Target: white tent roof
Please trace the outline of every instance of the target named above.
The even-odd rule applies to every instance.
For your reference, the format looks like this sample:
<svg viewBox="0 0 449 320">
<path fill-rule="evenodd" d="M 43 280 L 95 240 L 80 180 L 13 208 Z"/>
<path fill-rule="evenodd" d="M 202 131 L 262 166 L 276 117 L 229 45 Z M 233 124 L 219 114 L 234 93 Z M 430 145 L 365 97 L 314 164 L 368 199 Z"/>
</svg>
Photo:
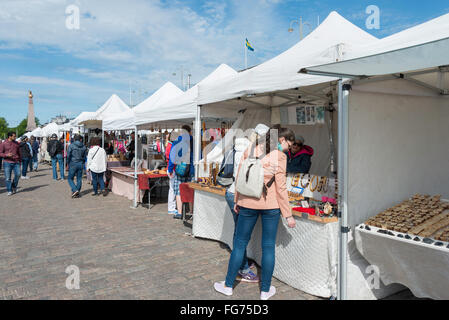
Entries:
<svg viewBox="0 0 449 320">
<path fill-rule="evenodd" d="M 82 122 L 87 120 L 94 119 L 96 114 L 96 112 L 82 112 L 80 115 L 73 120 L 71 121 L 71 125 L 76 126 L 81 125 Z"/>
<path fill-rule="evenodd" d="M 115 94 L 113 94 L 94 114 L 92 117 L 92 113 L 85 113 L 85 119 L 79 122 L 79 124 L 91 127 L 97 127 L 101 128 L 102 124 L 102 120 L 109 118 L 121 113 L 131 110 L 128 105 L 126 105 L 120 97 Z"/>
<path fill-rule="evenodd" d="M 44 137 L 48 137 L 52 135 L 53 134 L 55 134 L 59 136 L 59 126 L 55 123 L 49 123 L 43 128 L 42 129 L 42 136 Z"/>
<path fill-rule="evenodd" d="M 136 125 L 142 125 L 156 122 L 173 120 L 190 119 L 195 118 L 196 114 L 197 101 L 198 97 L 198 88 L 202 85 L 212 84 L 224 78 L 236 75 L 238 73 L 226 64 L 222 64 L 205 78 L 196 85 L 177 97 L 163 104 L 156 107 L 153 107 L 143 111 L 135 110 L 135 113 L 137 118 Z"/>
<path fill-rule="evenodd" d="M 159 89 L 153 94 L 134 108 L 106 119 L 103 122 L 103 130 L 125 130 L 134 128 L 136 124 L 136 113 L 140 116 L 141 114 L 145 114 L 146 110 L 149 110 L 157 108 L 168 101 L 182 94 L 184 92 L 171 82 L 167 82 Z"/>
<path fill-rule="evenodd" d="M 242 97 L 246 98 L 250 95 L 293 89 L 325 82 L 334 79 L 302 74 L 298 74 L 298 69 L 315 64 L 334 62 L 345 58 L 356 44 L 366 44 L 375 42 L 379 40 L 351 23 L 336 12 L 332 12 L 317 28 L 304 39 L 288 50 L 266 62 L 216 83 L 200 85 L 198 101 L 200 105 L 208 104 Z M 252 101 L 267 106 L 279 105 L 289 101 L 288 97 L 283 99 L 278 95 L 274 97 L 267 97 L 258 101 L 256 97 L 250 97 Z M 298 92 L 295 93 L 297 100 Z"/>
<path fill-rule="evenodd" d="M 346 56 L 347 60 L 340 62 L 310 67 L 301 71 L 314 74 L 320 74 L 351 77 L 355 76 L 360 77 L 368 76 L 385 75 L 432 68 L 449 64 L 449 13 L 435 19 L 385 38 L 377 42 L 362 46 L 351 52 Z"/>
<path fill-rule="evenodd" d="M 41 128 L 39 127 L 35 129 L 30 133 L 30 136 L 38 137 L 42 137 L 42 135 L 43 133 Z"/>
</svg>

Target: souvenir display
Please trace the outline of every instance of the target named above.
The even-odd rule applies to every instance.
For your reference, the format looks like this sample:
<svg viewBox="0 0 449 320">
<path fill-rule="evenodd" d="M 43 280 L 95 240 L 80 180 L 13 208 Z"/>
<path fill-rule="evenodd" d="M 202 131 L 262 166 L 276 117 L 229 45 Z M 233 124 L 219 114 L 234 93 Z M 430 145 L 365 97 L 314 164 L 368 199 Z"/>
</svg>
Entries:
<svg viewBox="0 0 449 320">
<path fill-rule="evenodd" d="M 410 199 L 403 202 L 391 208 L 386 210 L 366 221 L 366 225 L 388 230 L 405 233 L 409 234 L 449 242 L 449 202 L 441 201 L 441 195 L 434 196 L 417 194 Z"/>
<path fill-rule="evenodd" d="M 335 192 L 336 188 L 335 183 L 335 179 L 331 179 L 315 175 L 305 174 L 289 174 L 287 177 L 287 187 L 290 203 L 292 210 L 300 213 L 319 218 L 331 218 L 336 217 L 336 196 Z"/>
</svg>

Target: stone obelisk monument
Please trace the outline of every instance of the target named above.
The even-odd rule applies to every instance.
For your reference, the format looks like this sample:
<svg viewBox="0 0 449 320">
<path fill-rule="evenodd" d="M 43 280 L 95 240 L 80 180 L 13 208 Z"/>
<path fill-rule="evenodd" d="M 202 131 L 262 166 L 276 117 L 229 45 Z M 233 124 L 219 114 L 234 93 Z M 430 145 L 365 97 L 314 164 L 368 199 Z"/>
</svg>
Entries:
<svg viewBox="0 0 449 320">
<path fill-rule="evenodd" d="M 34 108 L 33 99 L 33 95 L 31 91 L 29 91 L 29 96 L 28 115 L 28 119 L 26 131 L 29 132 L 34 130 L 37 126 L 36 127 Z"/>
</svg>

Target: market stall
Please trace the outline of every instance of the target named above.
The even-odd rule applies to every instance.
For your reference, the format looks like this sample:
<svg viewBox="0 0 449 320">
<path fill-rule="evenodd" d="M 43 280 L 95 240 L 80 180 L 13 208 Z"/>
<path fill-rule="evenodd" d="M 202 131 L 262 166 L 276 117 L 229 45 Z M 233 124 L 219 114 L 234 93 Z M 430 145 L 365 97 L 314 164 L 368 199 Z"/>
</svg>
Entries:
<svg viewBox="0 0 449 320">
<path fill-rule="evenodd" d="M 353 53 L 348 61 L 306 68 L 302 71 L 310 74 L 339 77 L 353 80 L 341 81 L 340 89 L 341 105 L 344 114 L 341 120 L 345 148 L 340 151 L 345 163 L 343 190 L 344 205 L 343 212 L 344 226 L 350 227 L 358 249 L 369 262 L 377 266 L 383 283 L 400 283 L 408 287 L 416 296 L 437 299 L 448 299 L 449 235 L 446 204 L 441 199 L 449 199 L 449 173 L 446 169 L 448 157 L 449 113 L 448 105 L 449 81 L 447 76 L 449 61 L 449 15 L 445 15 L 384 39 L 380 42 Z M 341 259 L 342 276 L 345 277 L 345 260 Z M 341 283 L 342 288 L 346 288 L 346 280 Z M 348 275 L 347 280 L 350 286 L 351 280 Z"/>
<path fill-rule="evenodd" d="M 291 129 L 297 134 L 304 136 L 305 140 L 315 148 L 311 171 L 313 175 L 335 182 L 337 166 L 343 163 L 336 160 L 335 151 L 340 141 L 337 123 L 341 114 L 334 107 L 338 102 L 338 78 L 299 74 L 298 70 L 310 63 L 342 61 L 354 47 L 366 45 L 379 41 L 333 12 L 320 26 L 301 42 L 272 60 L 238 74 L 213 85 L 201 86 L 198 102 L 199 115 L 228 114 L 246 108 L 246 113 L 253 109 L 264 110 L 269 115 L 251 121 L 268 125 L 280 124 Z M 341 281 L 336 271 L 338 266 L 338 251 L 342 251 L 348 263 L 347 272 L 351 280 L 348 290 L 348 297 L 352 299 L 373 299 L 385 297 L 405 287 L 397 285 L 373 287 L 368 283 L 371 274 L 368 270 L 369 264 L 357 251 L 352 239 L 348 239 L 350 251 L 336 250 L 342 221 L 327 223 L 328 227 L 315 229 L 309 225 L 318 222 L 303 218 L 297 217 L 297 229 L 303 230 L 305 238 L 299 239 L 296 253 L 291 252 L 303 266 L 295 270 L 300 273 L 311 265 L 326 272 L 319 275 L 327 280 L 326 289 L 319 291 L 314 284 L 297 282 L 293 279 L 288 279 L 286 283 L 306 292 L 327 297 L 336 295 L 341 297 L 336 289 Z M 325 249 L 318 253 L 309 252 L 311 256 L 319 256 L 325 251 L 327 259 L 318 259 L 322 265 L 317 267 L 308 256 L 299 254 L 301 250 L 312 250 L 309 243 L 304 240 L 312 237 L 317 241 L 325 242 Z M 197 218 L 206 213 L 199 213 L 201 206 L 195 199 L 194 226 Z M 276 266 L 275 276 L 285 279 L 282 273 L 284 266 L 280 264 Z M 212 206 L 209 200 L 209 207 L 225 211 L 225 202 Z M 281 252 L 286 245 L 277 240 L 276 249 Z M 308 197 L 308 202 L 318 200 L 321 206 L 325 205 L 323 198 L 317 199 Z M 316 275 L 310 273 L 306 276 L 316 279 Z M 219 230 L 229 235 L 233 232 L 226 230 Z M 317 230 L 321 230 L 321 234 L 316 234 Z M 330 199 L 337 200 L 335 195 Z M 314 188 L 317 183 L 315 177 Z M 311 237 L 307 238 L 308 231 Z"/>
</svg>

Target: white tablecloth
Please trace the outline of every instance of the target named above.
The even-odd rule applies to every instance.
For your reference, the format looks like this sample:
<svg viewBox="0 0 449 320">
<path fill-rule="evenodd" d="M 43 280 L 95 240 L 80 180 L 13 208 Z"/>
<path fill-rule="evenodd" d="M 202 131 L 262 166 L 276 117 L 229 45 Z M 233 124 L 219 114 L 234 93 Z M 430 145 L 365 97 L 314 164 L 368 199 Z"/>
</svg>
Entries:
<svg viewBox="0 0 449 320">
<path fill-rule="evenodd" d="M 293 229 L 288 228 L 283 218 L 279 226 L 276 244 L 276 262 L 273 276 L 279 280 L 295 288 L 315 296 L 326 297 L 336 296 L 337 284 L 338 242 L 338 223 L 324 224 L 296 217 L 297 226 Z M 197 237 L 217 240 L 226 244 L 232 248 L 232 243 L 234 228 L 234 220 L 224 197 L 203 191 L 195 190 L 193 225 L 193 235 Z M 392 286 L 386 287 L 382 285 L 379 289 L 370 289 L 366 280 L 371 274 L 366 272 L 368 263 L 357 251 L 351 237 L 349 244 L 348 265 L 348 299 L 375 299 L 384 297 L 404 289 L 402 286 Z M 248 257 L 261 264 L 261 223 L 259 218 L 247 250 Z"/>
<path fill-rule="evenodd" d="M 357 248 L 368 261 L 379 268 L 381 280 L 386 284 L 395 283 L 401 283 L 410 289 L 414 295 L 421 298 L 444 299 L 449 299 L 449 250 L 446 242 L 443 247 L 438 247 L 433 244 L 428 244 L 377 233 L 378 228 L 371 228 L 371 231 L 364 230 L 356 229 L 355 237 Z"/>
</svg>

